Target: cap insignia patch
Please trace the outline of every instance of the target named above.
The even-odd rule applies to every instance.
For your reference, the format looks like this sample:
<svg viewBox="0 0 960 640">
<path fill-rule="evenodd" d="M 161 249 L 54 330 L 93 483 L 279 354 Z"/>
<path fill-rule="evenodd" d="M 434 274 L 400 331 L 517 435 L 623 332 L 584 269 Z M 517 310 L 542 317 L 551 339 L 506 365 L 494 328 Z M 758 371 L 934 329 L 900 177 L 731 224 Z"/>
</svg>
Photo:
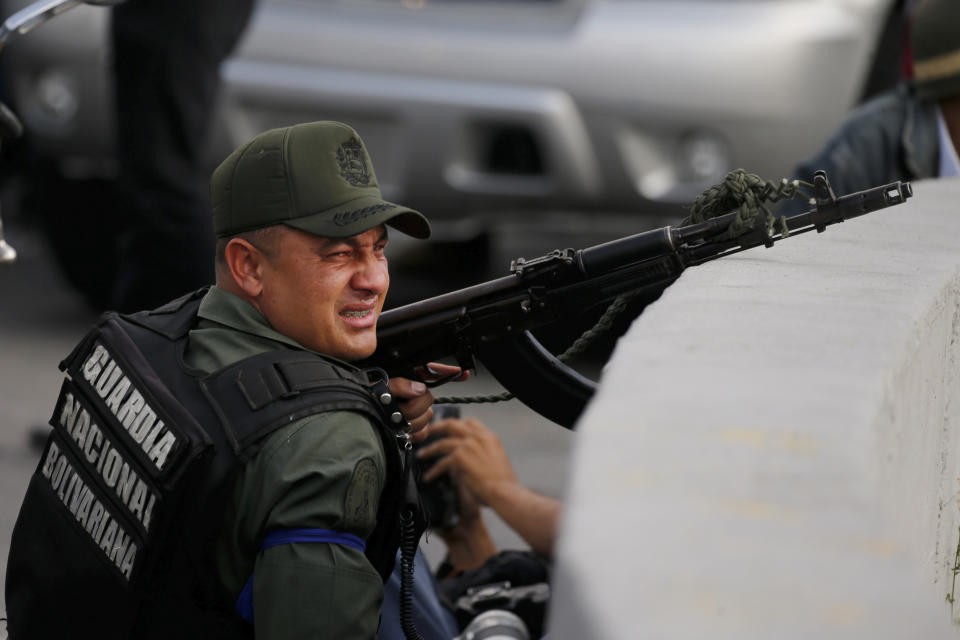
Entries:
<svg viewBox="0 0 960 640">
<path fill-rule="evenodd" d="M 341 176 L 350 184 L 354 186 L 366 186 L 370 185 L 371 174 L 366 159 L 362 144 L 356 137 L 352 137 L 338 147 L 336 155 Z"/>
</svg>

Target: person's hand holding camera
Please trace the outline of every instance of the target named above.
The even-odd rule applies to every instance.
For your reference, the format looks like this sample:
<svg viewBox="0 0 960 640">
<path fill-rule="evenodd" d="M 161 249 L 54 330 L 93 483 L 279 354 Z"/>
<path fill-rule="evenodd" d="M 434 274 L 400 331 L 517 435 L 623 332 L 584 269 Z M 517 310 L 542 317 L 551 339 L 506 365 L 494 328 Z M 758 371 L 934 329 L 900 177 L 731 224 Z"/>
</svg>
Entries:
<svg viewBox="0 0 960 640">
<path fill-rule="evenodd" d="M 456 484 L 467 489 L 483 505 L 490 506 L 497 501 L 497 495 L 518 485 L 517 477 L 499 437 L 475 418 L 438 420 L 431 425 L 431 434 L 438 436 L 437 440 L 420 449 L 418 456 L 422 458 L 439 458 L 424 475 L 424 480 L 428 482 L 445 473 L 449 474 Z"/>
<path fill-rule="evenodd" d="M 553 498 L 536 493 L 520 484 L 498 435 L 474 418 L 439 420 L 431 425 L 431 434 L 442 437 L 420 448 L 417 454 L 421 459 L 438 458 L 422 477 L 427 483 L 445 473 L 450 476 L 461 492 L 468 491 L 480 504 L 490 507 L 536 551 L 550 557 L 552 553 L 562 504 Z"/>
</svg>

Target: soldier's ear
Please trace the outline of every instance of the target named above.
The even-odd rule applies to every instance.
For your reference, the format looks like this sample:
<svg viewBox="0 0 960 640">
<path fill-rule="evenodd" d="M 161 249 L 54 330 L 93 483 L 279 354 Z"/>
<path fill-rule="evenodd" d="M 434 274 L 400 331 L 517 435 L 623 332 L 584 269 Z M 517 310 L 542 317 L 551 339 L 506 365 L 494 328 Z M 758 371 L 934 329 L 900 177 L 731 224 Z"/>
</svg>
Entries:
<svg viewBox="0 0 960 640">
<path fill-rule="evenodd" d="M 231 283 L 244 294 L 252 298 L 259 296 L 263 288 L 262 277 L 266 256 L 256 247 L 245 239 L 235 237 L 231 239 L 225 247 L 224 256 Z"/>
</svg>

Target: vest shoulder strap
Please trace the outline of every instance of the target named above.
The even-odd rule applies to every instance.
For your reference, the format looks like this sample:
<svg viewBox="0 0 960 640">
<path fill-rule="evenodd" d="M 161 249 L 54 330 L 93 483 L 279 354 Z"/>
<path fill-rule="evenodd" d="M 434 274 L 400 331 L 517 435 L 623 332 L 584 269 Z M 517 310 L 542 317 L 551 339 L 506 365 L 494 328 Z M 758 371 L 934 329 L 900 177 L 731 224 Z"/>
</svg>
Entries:
<svg viewBox="0 0 960 640">
<path fill-rule="evenodd" d="M 387 408 L 392 405 L 379 402 L 375 396 L 375 384 L 364 371 L 333 362 L 315 354 L 290 350 L 268 352 L 245 359 L 204 378 L 201 385 L 231 441 L 235 454 L 244 457 L 251 455 L 262 438 L 281 426 L 310 415 L 331 411 L 353 411 L 363 413 L 376 424 L 387 424 Z"/>
</svg>

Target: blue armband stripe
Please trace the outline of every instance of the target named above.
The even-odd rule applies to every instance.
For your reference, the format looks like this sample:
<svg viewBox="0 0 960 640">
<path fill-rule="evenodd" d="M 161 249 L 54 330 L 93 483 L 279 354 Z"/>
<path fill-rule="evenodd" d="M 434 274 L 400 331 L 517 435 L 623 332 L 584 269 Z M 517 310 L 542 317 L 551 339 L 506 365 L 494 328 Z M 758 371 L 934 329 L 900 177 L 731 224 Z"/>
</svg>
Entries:
<svg viewBox="0 0 960 640">
<path fill-rule="evenodd" d="M 353 548 L 363 553 L 365 549 L 365 540 L 353 534 L 324 529 L 298 528 L 299 529 L 278 530 L 267 535 L 261 546 L 261 551 L 275 546 L 302 542 L 340 544 Z M 250 575 L 236 602 L 236 610 L 244 620 L 252 623 L 254 619 L 253 586 L 253 574 Z"/>
<path fill-rule="evenodd" d="M 262 544 L 261 550 L 282 544 L 288 544 L 300 542 L 316 542 L 341 544 L 354 548 L 361 552 L 365 552 L 365 541 L 357 535 L 324 529 L 297 528 L 299 529 L 278 530 L 267 535 Z"/>
</svg>

